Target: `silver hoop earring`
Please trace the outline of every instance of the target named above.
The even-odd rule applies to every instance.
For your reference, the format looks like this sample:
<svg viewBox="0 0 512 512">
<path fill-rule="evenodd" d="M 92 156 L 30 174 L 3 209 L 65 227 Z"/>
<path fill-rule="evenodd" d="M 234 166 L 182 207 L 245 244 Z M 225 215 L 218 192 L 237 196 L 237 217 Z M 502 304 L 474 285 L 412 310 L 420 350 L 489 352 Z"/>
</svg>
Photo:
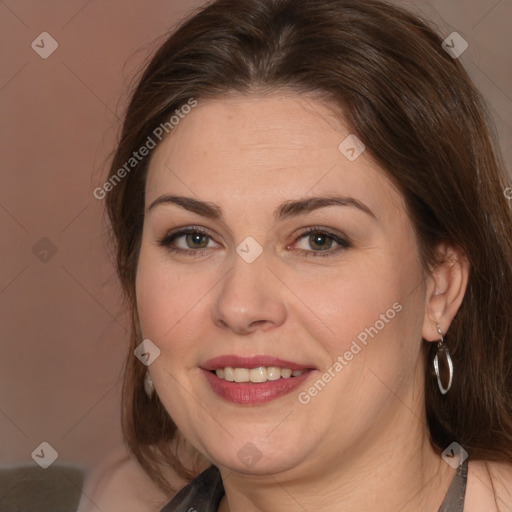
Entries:
<svg viewBox="0 0 512 512">
<path fill-rule="evenodd" d="M 155 391 L 154 383 L 153 382 L 150 374 L 148 369 L 145 375 L 144 380 L 144 388 L 147 395 L 150 399 L 152 398 Z"/>
<path fill-rule="evenodd" d="M 440 339 L 438 342 L 437 352 L 434 358 L 433 365 L 434 363 L 434 369 L 437 379 L 438 385 L 440 392 L 444 395 L 448 392 L 451 387 L 453 379 L 453 363 L 451 358 L 449 352 L 448 348 L 444 340 L 444 335 L 439 325 L 436 326 L 440 335 Z M 448 382 L 446 388 L 443 384 L 439 365 L 439 361 L 440 357 L 443 358 L 443 362 L 444 368 L 448 370 Z"/>
</svg>

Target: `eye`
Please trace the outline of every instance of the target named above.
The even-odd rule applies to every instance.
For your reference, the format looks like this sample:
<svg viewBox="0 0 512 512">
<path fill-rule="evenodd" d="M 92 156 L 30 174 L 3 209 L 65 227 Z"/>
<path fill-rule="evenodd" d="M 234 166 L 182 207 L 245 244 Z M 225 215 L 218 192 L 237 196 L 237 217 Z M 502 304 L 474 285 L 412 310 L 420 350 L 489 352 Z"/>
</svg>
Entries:
<svg viewBox="0 0 512 512">
<path fill-rule="evenodd" d="M 307 257 L 328 256 L 346 249 L 352 247 L 347 238 L 325 231 L 325 229 L 316 227 L 312 227 L 298 237 L 298 240 L 304 240 L 303 245 L 309 246 L 312 250 L 301 248 L 298 249 L 299 254 L 305 255 Z M 334 245 L 338 246 L 333 250 L 331 250 Z"/>
<path fill-rule="evenodd" d="M 205 249 L 212 248 L 208 244 L 213 241 L 208 233 L 198 228 L 185 228 L 167 235 L 162 239 L 158 241 L 159 245 L 166 247 L 169 251 L 190 255 L 199 255 L 203 253 Z"/>
</svg>

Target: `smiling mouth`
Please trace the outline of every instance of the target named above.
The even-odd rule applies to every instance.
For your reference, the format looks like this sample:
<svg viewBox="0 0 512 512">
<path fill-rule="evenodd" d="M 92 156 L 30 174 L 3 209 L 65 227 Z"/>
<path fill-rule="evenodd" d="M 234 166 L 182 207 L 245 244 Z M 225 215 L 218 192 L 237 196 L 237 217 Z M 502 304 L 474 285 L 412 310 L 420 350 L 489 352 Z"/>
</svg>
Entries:
<svg viewBox="0 0 512 512">
<path fill-rule="evenodd" d="M 256 406 L 265 404 L 288 394 L 302 385 L 316 373 L 314 368 L 310 366 L 269 356 L 242 357 L 238 356 L 221 356 L 205 362 L 201 370 L 211 390 L 223 400 L 240 405 Z"/>
<path fill-rule="evenodd" d="M 219 368 L 210 372 L 213 373 L 219 378 L 228 382 L 243 383 L 263 383 L 269 381 L 275 381 L 281 379 L 288 379 L 300 376 L 308 369 L 294 370 L 287 368 L 282 368 L 274 366 L 264 367 L 266 366 L 258 366 L 260 367 L 252 368 L 229 367 Z"/>
</svg>

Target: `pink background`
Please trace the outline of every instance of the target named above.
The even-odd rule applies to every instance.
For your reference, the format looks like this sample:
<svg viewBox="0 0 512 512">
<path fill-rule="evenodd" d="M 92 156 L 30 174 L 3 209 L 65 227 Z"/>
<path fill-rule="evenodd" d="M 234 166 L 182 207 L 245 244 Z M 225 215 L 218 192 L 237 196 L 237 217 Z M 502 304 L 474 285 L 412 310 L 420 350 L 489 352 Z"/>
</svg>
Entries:
<svg viewBox="0 0 512 512">
<path fill-rule="evenodd" d="M 120 442 L 119 411 L 121 375 L 127 344 L 127 323 L 113 269 L 104 241 L 103 202 L 93 197 L 94 187 L 101 186 L 134 72 L 157 46 L 160 39 L 187 11 L 204 3 L 200 1 L 85 0 L 6 0 L 0 3 L 0 115 L 3 122 L 0 140 L 1 169 L 0 182 L 0 329 L 1 343 L 0 374 L 0 464 L 31 462 L 31 452 L 43 441 L 49 442 L 59 453 L 59 459 L 87 467 Z M 510 21 L 512 17 L 512 1 L 436 0 L 429 2 L 403 3 L 420 10 L 436 23 L 443 36 L 458 31 L 470 44 L 461 59 L 488 101 L 497 126 L 508 167 L 512 162 L 512 75 Z M 30 46 L 42 32 L 48 32 L 58 43 L 58 49 L 44 60 Z"/>
</svg>

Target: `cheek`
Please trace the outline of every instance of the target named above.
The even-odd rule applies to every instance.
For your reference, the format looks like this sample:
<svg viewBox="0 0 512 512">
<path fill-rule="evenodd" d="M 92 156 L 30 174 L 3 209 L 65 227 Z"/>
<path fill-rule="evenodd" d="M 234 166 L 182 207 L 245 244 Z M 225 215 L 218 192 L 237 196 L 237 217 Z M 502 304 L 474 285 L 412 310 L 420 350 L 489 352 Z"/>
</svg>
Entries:
<svg viewBox="0 0 512 512">
<path fill-rule="evenodd" d="M 201 291 L 204 295 L 204 287 L 196 285 L 200 279 L 189 275 L 186 277 L 175 269 L 171 270 L 162 259 L 143 249 L 140 256 L 136 280 L 136 289 L 137 307 L 143 336 L 150 339 L 159 346 L 166 344 L 168 340 L 178 340 L 182 338 L 177 336 L 175 332 L 193 316 L 194 305 L 199 301 Z"/>
<path fill-rule="evenodd" d="M 397 402 L 395 393 L 401 395 L 416 370 L 418 360 L 421 356 L 421 332 L 423 305 L 421 281 L 421 268 L 413 254 L 409 257 L 403 257 L 400 261 L 390 257 L 378 258 L 379 264 L 350 269 L 340 275 L 339 279 L 329 281 L 328 292 L 333 300 L 325 302 L 327 314 L 322 318 L 334 332 L 318 337 L 329 356 L 324 373 L 330 383 L 318 394 L 321 398 L 315 399 L 317 390 L 309 388 L 303 391 L 310 396 L 319 417 L 332 417 L 334 423 L 343 420 L 347 411 L 352 411 L 354 419 L 353 425 L 345 428 L 356 436 L 361 427 L 372 422 L 379 411 L 385 411 Z"/>
<path fill-rule="evenodd" d="M 362 374 L 361 370 L 368 365 L 380 370 L 392 379 L 397 378 L 398 367 L 414 369 L 416 360 L 419 355 L 424 306 L 421 267 L 415 251 L 411 249 L 407 252 L 380 254 L 375 253 L 367 260 L 360 259 L 357 265 L 351 265 L 340 269 L 337 277 L 327 280 L 324 297 L 330 297 L 330 300 L 322 300 L 317 291 L 312 297 L 319 305 L 318 309 L 323 312 L 324 323 L 329 327 L 329 334 L 323 336 L 324 346 L 333 361 L 342 356 L 352 367 L 348 373 L 355 372 L 353 377 L 359 379 Z"/>
<path fill-rule="evenodd" d="M 360 333 L 363 340 L 366 330 L 377 324 L 377 329 L 382 332 L 397 316 L 398 303 L 402 304 L 405 299 L 405 291 L 408 285 L 407 280 L 392 262 L 388 263 L 378 255 L 370 261 L 360 261 L 356 264 L 341 265 L 334 274 L 323 279 L 325 284 L 320 287 L 317 283 L 307 280 L 302 280 L 302 288 L 307 291 L 305 302 L 309 305 L 311 310 L 319 314 L 328 330 L 323 332 L 330 332 L 331 345 L 339 350 L 345 350 Z"/>
</svg>

